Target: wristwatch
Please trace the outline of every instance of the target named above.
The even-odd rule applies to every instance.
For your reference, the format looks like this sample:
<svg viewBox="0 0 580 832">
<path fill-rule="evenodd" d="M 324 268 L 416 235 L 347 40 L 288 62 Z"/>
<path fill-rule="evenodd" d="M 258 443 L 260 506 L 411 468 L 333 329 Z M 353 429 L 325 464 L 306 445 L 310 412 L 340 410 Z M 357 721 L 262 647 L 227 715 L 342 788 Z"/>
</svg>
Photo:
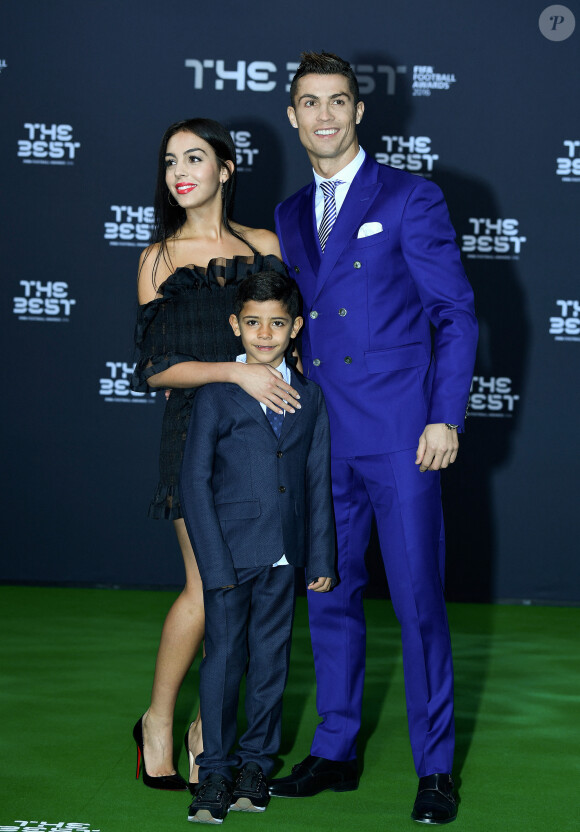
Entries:
<svg viewBox="0 0 580 832">
<path fill-rule="evenodd" d="M 458 428 L 459 426 L 455 424 L 445 423 L 445 425 L 449 430 L 453 430 Z"/>
</svg>

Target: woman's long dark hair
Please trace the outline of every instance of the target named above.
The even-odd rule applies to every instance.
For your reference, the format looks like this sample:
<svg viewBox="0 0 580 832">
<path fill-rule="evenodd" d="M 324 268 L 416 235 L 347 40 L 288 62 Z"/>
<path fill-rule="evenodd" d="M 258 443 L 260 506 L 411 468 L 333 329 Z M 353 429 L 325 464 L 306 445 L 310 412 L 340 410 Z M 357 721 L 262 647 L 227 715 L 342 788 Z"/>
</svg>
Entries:
<svg viewBox="0 0 580 832">
<path fill-rule="evenodd" d="M 182 207 L 169 203 L 170 194 L 166 182 L 166 155 L 167 145 L 172 136 L 180 132 L 188 132 L 194 134 L 209 144 L 214 150 L 220 168 L 225 168 L 229 175 L 222 188 L 222 223 L 228 232 L 246 244 L 253 251 L 253 247 L 231 225 L 237 178 L 236 165 L 236 152 L 234 143 L 229 132 L 217 121 L 204 118 L 194 118 L 173 123 L 165 132 L 159 150 L 157 176 L 154 201 L 154 226 L 151 239 L 151 244 L 159 244 L 153 267 L 153 282 L 155 286 L 155 275 L 161 257 L 172 270 L 173 268 L 167 248 L 167 240 L 177 233 L 186 220 L 186 212 Z M 231 162 L 234 166 L 231 172 L 225 162 Z"/>
</svg>

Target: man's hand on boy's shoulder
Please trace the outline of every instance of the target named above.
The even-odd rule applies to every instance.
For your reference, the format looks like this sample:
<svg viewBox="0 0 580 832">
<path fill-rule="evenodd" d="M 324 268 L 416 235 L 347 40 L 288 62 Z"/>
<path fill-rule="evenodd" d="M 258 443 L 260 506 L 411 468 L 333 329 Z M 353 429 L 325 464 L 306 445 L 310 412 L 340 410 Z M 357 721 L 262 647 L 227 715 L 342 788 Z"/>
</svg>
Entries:
<svg viewBox="0 0 580 832">
<path fill-rule="evenodd" d="M 328 592 L 332 587 L 332 579 L 329 577 L 320 577 L 308 584 L 308 589 L 317 592 Z"/>
</svg>

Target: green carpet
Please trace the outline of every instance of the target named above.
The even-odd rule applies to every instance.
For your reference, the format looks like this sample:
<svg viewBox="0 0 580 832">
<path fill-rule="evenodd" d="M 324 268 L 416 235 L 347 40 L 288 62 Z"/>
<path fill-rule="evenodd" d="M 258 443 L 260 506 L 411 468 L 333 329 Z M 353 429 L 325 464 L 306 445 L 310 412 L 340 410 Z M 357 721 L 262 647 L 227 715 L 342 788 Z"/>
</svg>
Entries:
<svg viewBox="0 0 580 832">
<path fill-rule="evenodd" d="M 1 587 L 0 591 L 1 645 L 1 711 L 0 832 L 26 829 L 158 832 L 185 829 L 188 801 L 186 793 L 158 793 L 135 781 L 135 752 L 131 728 L 147 705 L 161 624 L 174 596 L 169 592 Z M 579 830 L 578 777 L 580 661 L 579 656 L 580 608 L 451 604 L 449 610 L 456 669 L 457 756 L 455 773 L 462 800 L 454 829 L 541 832 Z M 365 768 L 358 792 L 339 794 L 328 792 L 307 800 L 273 800 L 264 816 L 237 813 L 226 818 L 227 830 L 351 830 L 370 831 L 420 829 L 409 817 L 416 786 L 407 733 L 398 627 L 389 602 L 369 601 L 366 606 L 369 626 L 367 676 L 359 754 Z M 315 691 L 305 606 L 303 598 L 298 603 L 289 685 L 286 692 L 281 760 L 285 771 L 306 755 L 317 719 L 314 703 Z M 197 674 L 195 666 L 181 692 L 176 715 L 176 745 L 180 770 L 186 775 L 186 762 L 181 737 L 197 709 Z"/>
</svg>

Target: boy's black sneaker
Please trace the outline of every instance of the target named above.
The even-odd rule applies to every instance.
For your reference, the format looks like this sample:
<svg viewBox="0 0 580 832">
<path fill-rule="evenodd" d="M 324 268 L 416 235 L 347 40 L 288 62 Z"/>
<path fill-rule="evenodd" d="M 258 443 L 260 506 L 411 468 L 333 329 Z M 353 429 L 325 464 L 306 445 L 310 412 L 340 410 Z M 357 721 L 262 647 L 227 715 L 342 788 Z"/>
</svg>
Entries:
<svg viewBox="0 0 580 832">
<path fill-rule="evenodd" d="M 217 773 L 211 773 L 198 787 L 194 799 L 189 808 L 188 815 L 188 821 L 193 822 L 217 824 L 221 824 L 228 813 L 232 799 L 233 783 Z"/>
<path fill-rule="evenodd" d="M 260 766 L 254 762 L 248 762 L 242 768 L 235 783 L 231 801 L 231 811 L 258 812 L 264 812 L 270 800 L 267 781 Z"/>
</svg>

